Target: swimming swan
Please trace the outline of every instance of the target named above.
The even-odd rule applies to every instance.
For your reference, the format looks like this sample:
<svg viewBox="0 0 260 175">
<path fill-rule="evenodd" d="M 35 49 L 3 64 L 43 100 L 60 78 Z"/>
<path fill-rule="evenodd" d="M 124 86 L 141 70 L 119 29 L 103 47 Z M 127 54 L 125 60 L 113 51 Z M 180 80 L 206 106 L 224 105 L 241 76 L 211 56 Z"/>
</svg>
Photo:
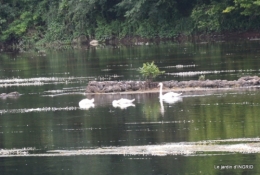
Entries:
<svg viewBox="0 0 260 175">
<path fill-rule="evenodd" d="M 79 102 L 79 107 L 83 109 L 88 109 L 92 107 L 94 108 L 94 106 L 95 106 L 93 102 L 94 102 L 94 98 L 90 99 L 92 100 L 86 99 L 84 99 Z"/>
<path fill-rule="evenodd" d="M 177 97 L 181 95 L 183 93 L 179 93 L 169 92 L 163 95 L 162 92 L 163 83 L 159 83 L 158 86 L 160 86 L 159 96 L 160 100 L 169 100 L 175 97 Z"/>
<path fill-rule="evenodd" d="M 126 104 L 122 104 L 114 103 L 112 104 L 114 108 L 118 108 L 116 107 L 123 109 L 125 109 L 131 106 L 134 106 L 135 108 L 135 104 L 130 103 Z"/>
<path fill-rule="evenodd" d="M 168 99 L 163 99 L 163 101 L 169 104 L 173 104 L 179 102 L 183 101 L 182 100 L 182 97 L 176 96 L 178 97 L 166 98 Z M 160 99 L 160 101 L 161 101 L 161 100 Z"/>
<path fill-rule="evenodd" d="M 134 101 L 136 100 L 134 99 L 131 100 L 122 98 L 118 100 L 113 100 L 113 102 L 111 103 L 116 104 L 132 104 L 133 100 Z"/>
</svg>

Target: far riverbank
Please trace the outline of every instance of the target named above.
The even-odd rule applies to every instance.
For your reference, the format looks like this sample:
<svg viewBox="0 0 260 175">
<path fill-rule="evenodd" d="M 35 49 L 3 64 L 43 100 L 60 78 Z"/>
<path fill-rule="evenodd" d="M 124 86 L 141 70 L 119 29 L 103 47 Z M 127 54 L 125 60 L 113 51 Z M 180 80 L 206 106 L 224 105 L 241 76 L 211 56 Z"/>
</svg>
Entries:
<svg viewBox="0 0 260 175">
<path fill-rule="evenodd" d="M 0 52 L 3 51 L 12 49 L 27 48 L 39 47 L 46 48 L 55 48 L 70 47 L 76 48 L 95 47 L 101 45 L 111 45 L 115 46 L 120 45 L 130 46 L 135 45 L 146 45 L 157 44 L 165 42 L 185 43 L 186 42 L 198 43 L 221 42 L 235 41 L 239 40 L 252 41 L 260 41 L 260 32 L 256 31 L 251 31 L 249 32 L 225 32 L 221 33 L 199 34 L 186 35 L 180 33 L 173 37 L 167 38 L 155 37 L 151 38 L 147 38 L 136 36 L 130 36 L 121 38 L 113 37 L 112 38 L 100 41 L 88 37 L 84 35 L 81 35 L 72 39 L 71 41 L 65 40 L 67 41 L 56 40 L 58 41 L 40 43 L 40 44 L 23 41 L 16 42 L 12 43 L 0 43 Z M 94 40 L 96 44 L 92 44 Z"/>
</svg>

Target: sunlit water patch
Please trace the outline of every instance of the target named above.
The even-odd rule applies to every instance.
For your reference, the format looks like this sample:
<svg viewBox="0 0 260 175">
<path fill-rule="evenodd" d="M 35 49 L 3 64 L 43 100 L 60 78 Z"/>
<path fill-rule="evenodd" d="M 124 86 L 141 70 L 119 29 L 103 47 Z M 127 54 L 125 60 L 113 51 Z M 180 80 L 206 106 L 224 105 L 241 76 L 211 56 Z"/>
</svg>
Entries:
<svg viewBox="0 0 260 175">
<path fill-rule="evenodd" d="M 0 115 L 9 113 L 13 114 L 18 113 L 23 113 L 38 112 L 48 112 L 53 111 L 51 112 L 58 111 L 68 111 L 77 110 L 80 108 L 78 107 L 44 107 L 42 108 L 37 108 L 21 109 L 8 109 L 0 110 Z"/>
<path fill-rule="evenodd" d="M 29 151 L 33 151 L 36 149 L 34 148 L 23 148 L 21 149 L 1 149 L 0 152 L 0 156 L 12 156 L 16 155 L 17 157 L 17 155 L 22 156 L 28 155 L 29 153 Z"/>
<path fill-rule="evenodd" d="M 183 68 L 189 68 L 198 66 L 194 64 L 193 64 L 191 65 L 181 65 L 169 66 L 159 67 L 162 68 L 167 68 L 165 69 L 176 68 L 180 69 Z"/>
<path fill-rule="evenodd" d="M 54 90 L 48 90 L 41 93 L 43 97 L 53 97 L 67 95 L 75 94 L 79 94 L 84 95 L 85 93 L 86 87 L 84 86 L 82 87 L 75 87 L 65 88 Z"/>
<path fill-rule="evenodd" d="M 0 87 L 4 87 L 19 86 L 41 86 L 49 84 L 66 84 L 81 83 L 85 83 L 89 80 L 94 78 L 92 77 L 40 77 L 38 78 L 28 78 L 24 79 L 20 78 L 6 79 L 0 79 Z"/>
<path fill-rule="evenodd" d="M 247 69 L 249 70 L 222 70 L 206 71 L 189 71 L 185 72 L 169 73 L 164 73 L 168 75 L 181 76 L 194 76 L 198 75 L 211 74 L 215 74 L 230 73 L 243 73 L 248 72 L 246 73 L 252 72 L 250 73 L 255 72 L 259 72 L 259 70 Z"/>
<path fill-rule="evenodd" d="M 134 156 L 138 155 L 145 156 L 149 155 L 152 156 L 182 155 L 194 155 L 198 154 L 209 155 L 214 155 L 217 153 L 241 153 L 245 154 L 256 153 L 260 153 L 260 147 L 259 143 L 260 139 L 258 138 L 237 138 L 239 139 L 216 140 L 212 140 L 197 142 L 187 142 L 171 143 L 156 145 L 127 146 L 109 147 L 103 147 L 88 149 L 66 150 L 50 150 L 44 153 L 39 153 L 29 152 L 37 150 L 34 148 L 15 149 L 7 150 L 7 149 L 0 151 L 0 157 L 11 157 L 16 156 L 20 157 L 25 156 L 35 156 L 39 157 L 46 156 L 62 156 L 99 155 L 115 155 Z M 237 142 L 233 145 L 232 142 Z"/>
</svg>

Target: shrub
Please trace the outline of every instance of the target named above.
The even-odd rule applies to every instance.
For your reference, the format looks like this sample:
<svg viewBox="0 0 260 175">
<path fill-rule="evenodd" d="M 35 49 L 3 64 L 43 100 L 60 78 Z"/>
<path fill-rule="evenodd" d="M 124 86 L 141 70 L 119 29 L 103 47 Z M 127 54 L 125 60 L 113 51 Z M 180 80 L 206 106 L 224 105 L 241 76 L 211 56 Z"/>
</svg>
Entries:
<svg viewBox="0 0 260 175">
<path fill-rule="evenodd" d="M 205 75 L 200 75 L 198 80 L 200 81 L 204 81 L 205 79 Z"/>
<path fill-rule="evenodd" d="M 146 62 L 148 63 L 143 63 L 143 67 L 140 67 L 138 70 L 146 80 L 148 83 L 148 84 L 150 88 L 150 83 L 153 79 L 159 75 L 164 73 L 164 71 L 160 71 L 158 67 L 153 63 L 155 62 L 150 63 Z"/>
</svg>

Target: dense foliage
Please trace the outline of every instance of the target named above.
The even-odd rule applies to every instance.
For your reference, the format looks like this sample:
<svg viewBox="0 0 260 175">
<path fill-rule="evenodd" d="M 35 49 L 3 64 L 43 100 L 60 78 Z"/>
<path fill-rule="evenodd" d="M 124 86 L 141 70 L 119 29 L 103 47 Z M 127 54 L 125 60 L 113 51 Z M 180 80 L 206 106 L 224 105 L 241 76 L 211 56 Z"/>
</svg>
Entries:
<svg viewBox="0 0 260 175">
<path fill-rule="evenodd" d="M 121 38 L 131 36 L 137 36 L 149 38 L 159 37 L 163 37 L 167 38 L 176 36 L 180 33 L 188 34 L 195 33 L 204 33 L 228 31 L 234 31 L 257 30 L 260 26 L 260 21 L 257 19 L 260 14 L 260 0 L 195 0 L 193 1 L 183 0 L 90 0 L 0 0 L 0 42 L 20 41 L 40 41 L 47 42 L 60 40 L 61 41 L 71 41 L 72 39 L 83 35 L 89 38 L 95 38 L 101 40 L 109 39 L 114 37 Z"/>
</svg>

